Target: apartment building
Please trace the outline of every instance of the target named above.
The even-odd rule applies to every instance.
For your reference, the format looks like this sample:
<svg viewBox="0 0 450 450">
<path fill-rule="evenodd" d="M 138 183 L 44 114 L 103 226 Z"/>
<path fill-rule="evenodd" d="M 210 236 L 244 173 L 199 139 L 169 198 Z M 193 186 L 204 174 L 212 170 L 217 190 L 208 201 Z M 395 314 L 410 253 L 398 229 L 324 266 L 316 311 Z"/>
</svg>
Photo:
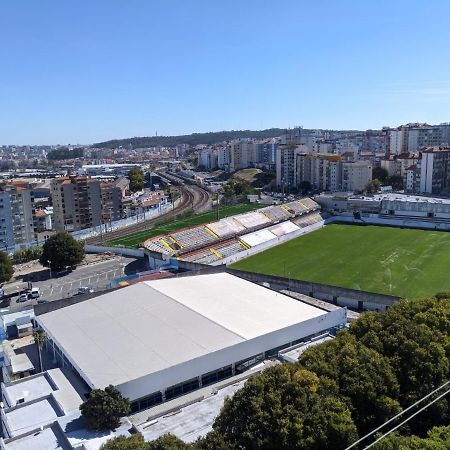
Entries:
<svg viewBox="0 0 450 450">
<path fill-rule="evenodd" d="M 298 170 L 298 158 L 300 155 L 309 154 L 309 147 L 303 144 L 288 143 L 286 144 L 280 144 L 277 149 L 276 156 L 276 185 L 285 189 L 289 190 L 297 187 L 299 183 Z"/>
<path fill-rule="evenodd" d="M 246 168 L 250 166 L 255 162 L 254 159 L 253 142 L 249 140 L 240 140 L 238 141 L 234 141 L 229 144 L 230 152 L 230 171 L 235 171 L 240 170 Z"/>
<path fill-rule="evenodd" d="M 398 155 L 404 153 L 410 153 L 419 151 L 425 148 L 437 146 L 445 144 L 450 144 L 450 124 L 430 125 L 423 123 L 414 123 L 403 125 L 389 132 L 389 149 L 391 155 Z"/>
<path fill-rule="evenodd" d="M 101 219 L 102 223 L 110 223 L 113 221 L 119 220 L 123 217 L 122 211 L 122 207 L 123 191 L 121 187 L 121 180 L 111 182 L 104 182 L 100 183 L 100 197 Z"/>
<path fill-rule="evenodd" d="M 346 161 L 342 156 L 334 154 L 325 154 L 308 152 L 307 146 L 287 144 L 289 145 L 280 145 L 277 152 L 277 163 L 276 167 L 277 177 L 277 185 L 284 189 L 296 189 L 303 182 L 308 182 L 314 190 L 323 191 L 337 191 L 341 190 L 356 191 L 362 191 L 372 179 L 372 163 L 369 161 Z"/>
<path fill-rule="evenodd" d="M 421 153 L 420 166 L 420 193 L 437 194 L 450 191 L 450 146 L 437 146 L 428 148 Z"/>
<path fill-rule="evenodd" d="M 372 164 L 367 161 L 356 161 L 354 162 L 342 162 L 341 167 L 342 175 L 342 179 L 341 190 L 346 191 L 363 191 L 372 178 Z"/>
<path fill-rule="evenodd" d="M 74 177 L 63 177 L 52 180 L 51 187 L 51 193 L 53 204 L 53 222 L 55 230 L 60 231 L 75 231 L 93 227 L 116 220 L 121 219 L 121 202 L 123 190 L 120 184 L 120 179 L 115 182 L 103 182 L 84 176 L 78 176 Z"/>
<path fill-rule="evenodd" d="M 199 151 L 198 156 L 198 166 L 208 171 L 217 169 L 219 162 L 218 151 L 215 149 L 206 148 L 208 149 L 203 149 Z"/>
<path fill-rule="evenodd" d="M 0 186 L 0 249 L 11 251 L 22 245 L 34 241 L 36 237 L 34 222 L 34 198 L 31 188 L 28 183 L 20 182 L 14 182 Z"/>
<path fill-rule="evenodd" d="M 218 149 L 218 168 L 224 170 L 227 172 L 231 171 L 230 170 L 231 158 L 231 152 L 230 148 L 227 146 Z"/>
</svg>

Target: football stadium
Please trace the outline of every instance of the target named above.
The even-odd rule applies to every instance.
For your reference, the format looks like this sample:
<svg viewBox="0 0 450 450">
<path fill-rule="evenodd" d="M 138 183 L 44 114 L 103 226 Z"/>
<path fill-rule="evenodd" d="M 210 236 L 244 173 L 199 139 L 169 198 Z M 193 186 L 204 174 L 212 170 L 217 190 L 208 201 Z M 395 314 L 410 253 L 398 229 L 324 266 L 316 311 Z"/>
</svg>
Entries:
<svg viewBox="0 0 450 450">
<path fill-rule="evenodd" d="M 330 224 L 319 230 L 277 246 L 238 262 L 231 266 L 237 269 L 261 273 L 366 291 L 399 296 L 414 299 L 433 295 L 437 292 L 450 290 L 450 278 L 448 272 L 450 265 L 450 236 L 449 232 L 396 228 L 377 226 L 367 226 L 340 224 Z"/>
</svg>

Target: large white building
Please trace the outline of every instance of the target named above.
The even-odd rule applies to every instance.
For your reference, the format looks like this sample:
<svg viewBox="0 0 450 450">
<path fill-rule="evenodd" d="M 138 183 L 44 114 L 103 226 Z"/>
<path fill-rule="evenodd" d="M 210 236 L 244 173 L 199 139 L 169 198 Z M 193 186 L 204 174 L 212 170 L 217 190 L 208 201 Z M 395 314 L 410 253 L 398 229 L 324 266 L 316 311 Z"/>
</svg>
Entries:
<svg viewBox="0 0 450 450">
<path fill-rule="evenodd" d="M 62 366 L 72 368 L 90 388 L 103 388 L 112 383 L 130 400 L 134 411 L 168 400 L 243 371 L 256 362 L 268 356 L 276 356 L 279 349 L 300 341 L 306 337 L 346 324 L 346 309 L 328 312 L 226 273 L 218 273 L 144 282 L 108 293 L 95 298 L 37 316 L 37 322 L 48 335 L 47 349 Z"/>
</svg>

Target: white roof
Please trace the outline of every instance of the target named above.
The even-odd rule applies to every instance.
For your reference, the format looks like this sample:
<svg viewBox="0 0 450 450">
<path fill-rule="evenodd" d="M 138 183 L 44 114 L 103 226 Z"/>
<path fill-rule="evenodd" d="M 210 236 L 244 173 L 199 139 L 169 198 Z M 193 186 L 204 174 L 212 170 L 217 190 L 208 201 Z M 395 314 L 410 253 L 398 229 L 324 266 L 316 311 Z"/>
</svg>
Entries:
<svg viewBox="0 0 450 450">
<path fill-rule="evenodd" d="M 251 247 L 258 245 L 276 238 L 277 236 L 268 229 L 266 228 L 261 230 L 260 230 L 241 236 L 241 240 L 243 241 Z"/>
<path fill-rule="evenodd" d="M 139 283 L 98 297 L 38 316 L 38 320 L 50 336 L 70 357 L 72 361 L 95 387 L 104 387 L 109 384 L 118 385 L 254 338 L 326 314 L 323 310 L 297 301 L 287 296 L 270 290 L 226 273 L 165 279 Z"/>
</svg>

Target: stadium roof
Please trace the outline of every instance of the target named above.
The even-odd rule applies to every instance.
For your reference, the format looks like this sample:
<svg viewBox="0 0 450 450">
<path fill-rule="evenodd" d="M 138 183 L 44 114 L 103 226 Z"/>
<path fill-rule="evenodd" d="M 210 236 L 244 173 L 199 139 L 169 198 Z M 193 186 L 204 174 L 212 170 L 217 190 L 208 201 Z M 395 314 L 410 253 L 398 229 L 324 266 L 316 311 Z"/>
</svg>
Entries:
<svg viewBox="0 0 450 450">
<path fill-rule="evenodd" d="M 70 358 L 72 363 L 94 388 L 121 384 L 257 337 L 298 324 L 307 320 L 327 315 L 327 312 L 284 295 L 226 273 L 218 273 L 143 282 L 79 303 L 40 315 L 38 320 L 50 336 Z"/>
</svg>

